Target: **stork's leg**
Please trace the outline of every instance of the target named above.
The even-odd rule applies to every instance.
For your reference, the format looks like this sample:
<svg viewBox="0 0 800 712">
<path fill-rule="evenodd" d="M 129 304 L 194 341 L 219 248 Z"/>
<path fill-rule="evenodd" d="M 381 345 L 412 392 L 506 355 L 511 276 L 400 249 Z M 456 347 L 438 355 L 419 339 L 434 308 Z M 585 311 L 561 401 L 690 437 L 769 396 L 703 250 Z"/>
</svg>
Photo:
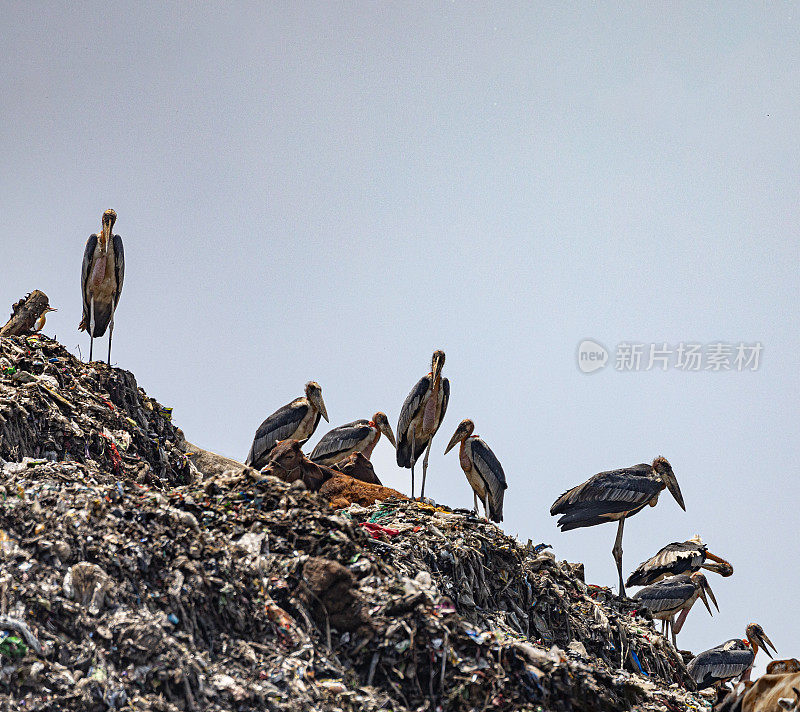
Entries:
<svg viewBox="0 0 800 712">
<path fill-rule="evenodd" d="M 626 594 L 624 586 L 622 571 L 622 553 L 623 555 L 622 542 L 623 532 L 625 517 L 624 517 L 619 520 L 618 530 L 615 543 L 612 552 L 617 566 L 619 577 L 619 595 L 624 598 Z"/>
<path fill-rule="evenodd" d="M 90 319 L 89 323 L 90 343 L 90 355 L 89 362 L 91 363 L 92 359 L 93 347 L 93 337 L 95 325 L 94 305 L 94 301 L 93 296 L 90 301 Z"/>
<path fill-rule="evenodd" d="M 110 367 L 110 361 L 111 347 L 112 339 L 114 324 L 114 316 L 112 312 L 109 328 L 109 337 L 108 354 L 107 363 Z"/>
<path fill-rule="evenodd" d="M 415 481 L 414 476 L 415 454 L 415 433 L 412 427 L 411 446 L 411 498 L 413 501 L 414 497 Z"/>
<path fill-rule="evenodd" d="M 483 501 L 485 516 L 486 521 L 489 521 L 488 499 L 488 493 L 485 493 L 484 496 Z"/>
<path fill-rule="evenodd" d="M 423 473 L 421 495 L 421 499 L 424 499 L 424 493 L 426 477 L 429 455 L 431 449 L 432 441 L 432 436 L 428 442 L 425 457 L 423 461 Z"/>
<path fill-rule="evenodd" d="M 476 492 L 473 492 L 474 496 L 474 507 L 475 517 L 479 516 L 478 498 Z"/>
<path fill-rule="evenodd" d="M 676 635 L 674 625 L 674 615 L 669 620 L 669 625 L 673 647 L 677 650 Z"/>
</svg>

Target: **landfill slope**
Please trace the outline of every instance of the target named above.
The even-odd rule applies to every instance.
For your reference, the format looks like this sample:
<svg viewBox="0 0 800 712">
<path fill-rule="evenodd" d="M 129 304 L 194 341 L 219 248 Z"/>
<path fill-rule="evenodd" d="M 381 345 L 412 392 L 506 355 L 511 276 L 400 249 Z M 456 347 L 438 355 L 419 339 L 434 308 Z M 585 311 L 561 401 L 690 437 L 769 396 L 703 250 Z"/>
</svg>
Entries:
<svg viewBox="0 0 800 712">
<path fill-rule="evenodd" d="M 0 710 L 434 710 L 696 710 L 710 707 L 705 698 L 692 694 L 681 656 L 634 609 L 607 590 L 583 583 L 582 567 L 557 561 L 545 547 L 520 543 L 471 513 L 400 500 L 336 510 L 300 482 L 290 484 L 189 446 L 171 420 L 171 412 L 140 390 L 132 374 L 97 363 L 82 364 L 55 341 L 40 337 L 0 337 Z"/>
</svg>

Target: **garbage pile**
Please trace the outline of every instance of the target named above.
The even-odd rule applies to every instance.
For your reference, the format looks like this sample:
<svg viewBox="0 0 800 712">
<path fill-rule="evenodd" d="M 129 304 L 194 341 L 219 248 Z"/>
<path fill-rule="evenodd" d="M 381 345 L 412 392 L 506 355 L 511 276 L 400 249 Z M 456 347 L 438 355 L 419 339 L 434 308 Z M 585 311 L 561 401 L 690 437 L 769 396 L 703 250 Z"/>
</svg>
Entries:
<svg viewBox="0 0 800 712">
<path fill-rule="evenodd" d="M 710 710 L 710 699 L 691 692 L 682 658 L 629 603 L 583 581 L 581 566 L 557 561 L 546 545 L 522 544 L 468 512 L 395 498 L 336 509 L 300 481 L 289 483 L 237 464 L 222 469 L 207 457 L 193 457 L 166 409 L 139 389 L 132 374 L 98 364 L 82 364 L 55 342 L 41 336 L 0 338 L 0 710 L 155 710 L 159 711 L 350 710 Z"/>
</svg>

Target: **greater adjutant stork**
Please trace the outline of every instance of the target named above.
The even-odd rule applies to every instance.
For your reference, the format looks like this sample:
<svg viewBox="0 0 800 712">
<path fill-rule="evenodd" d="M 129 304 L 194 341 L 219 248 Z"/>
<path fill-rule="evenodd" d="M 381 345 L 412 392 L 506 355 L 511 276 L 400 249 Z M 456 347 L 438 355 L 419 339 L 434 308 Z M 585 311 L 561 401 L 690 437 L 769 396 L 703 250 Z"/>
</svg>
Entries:
<svg viewBox="0 0 800 712">
<path fill-rule="evenodd" d="M 704 574 L 697 572 L 690 576 L 682 574 L 663 579 L 638 591 L 632 598 L 640 603 L 641 607 L 648 609 L 654 618 L 662 620 L 662 634 L 668 627 L 671 631 L 672 643 L 676 647 L 676 636 L 680 631 L 688 614 L 698 597 L 702 600 L 711 615 L 713 615 L 706 596 L 708 594 L 718 611 L 719 609 L 716 599 Z M 675 614 L 679 614 L 676 622 Z"/>
<path fill-rule="evenodd" d="M 111 346 L 114 324 L 114 315 L 122 290 L 125 269 L 123 244 L 120 236 L 111 234 L 117 217 L 113 208 L 103 212 L 100 233 L 91 235 L 87 241 L 83 257 L 81 282 L 83 303 L 83 317 L 78 329 L 88 331 L 90 335 L 90 362 L 93 354 L 93 338 L 102 336 L 109 327 L 108 365 L 110 365 Z"/>
<path fill-rule="evenodd" d="M 259 470 L 267 464 L 271 451 L 279 441 L 289 439 L 305 441 L 313 434 L 321 417 L 328 421 L 328 416 L 322 396 L 322 389 L 318 383 L 311 381 L 305 385 L 305 395 L 284 406 L 264 420 L 257 430 L 250 450 L 246 460 L 247 465 Z"/>
<path fill-rule="evenodd" d="M 684 542 L 674 542 L 665 546 L 649 559 L 641 563 L 629 577 L 625 586 L 644 586 L 652 584 L 666 577 L 681 574 L 690 574 L 698 571 L 702 568 L 718 573 L 724 577 L 733 575 L 733 568 L 730 563 L 708 551 L 699 534 L 690 539 Z"/>
<path fill-rule="evenodd" d="M 583 483 L 567 491 L 558 498 L 550 509 L 551 515 L 562 514 L 557 525 L 564 531 L 614 521 L 619 522 L 616 540 L 612 551 L 618 570 L 620 596 L 626 596 L 622 574 L 622 538 L 625 519 L 635 514 L 648 505 L 655 506 L 661 491 L 666 487 L 684 511 L 685 506 L 681 492 L 671 466 L 664 457 L 657 457 L 651 465 L 640 464 L 627 468 L 598 473 Z"/>
<path fill-rule="evenodd" d="M 486 518 L 496 522 L 503 522 L 503 505 L 504 493 L 507 488 L 506 478 L 502 466 L 488 445 L 478 435 L 474 435 L 474 422 L 466 418 L 459 424 L 445 451 L 445 455 L 460 441 L 459 461 L 474 494 L 475 514 L 478 515 L 478 499 L 483 503 Z"/>
<path fill-rule="evenodd" d="M 310 459 L 319 464 L 332 466 L 354 454 L 360 452 L 369 460 L 378 441 L 383 433 L 392 445 L 396 447 L 395 438 L 386 414 L 382 412 L 377 412 L 373 415 L 372 420 L 360 419 L 333 429 L 326 433 L 318 443 L 310 455 Z"/>
<path fill-rule="evenodd" d="M 700 653 L 688 663 L 687 670 L 700 690 L 740 676 L 747 681 L 760 645 L 768 656 L 772 658 L 768 646 L 778 652 L 759 624 L 751 623 L 746 627 L 746 639 L 732 639 L 715 647 Z"/>
<path fill-rule="evenodd" d="M 433 353 L 431 372 L 419 380 L 405 400 L 400 413 L 397 431 L 398 442 L 396 452 L 397 466 L 411 468 L 412 474 L 411 496 L 414 497 L 414 466 L 417 459 L 425 451 L 421 497 L 424 497 L 424 491 L 427 467 L 432 439 L 441 424 L 446 412 L 450 391 L 449 380 L 440 376 L 445 360 L 444 351 L 438 350 Z"/>
</svg>

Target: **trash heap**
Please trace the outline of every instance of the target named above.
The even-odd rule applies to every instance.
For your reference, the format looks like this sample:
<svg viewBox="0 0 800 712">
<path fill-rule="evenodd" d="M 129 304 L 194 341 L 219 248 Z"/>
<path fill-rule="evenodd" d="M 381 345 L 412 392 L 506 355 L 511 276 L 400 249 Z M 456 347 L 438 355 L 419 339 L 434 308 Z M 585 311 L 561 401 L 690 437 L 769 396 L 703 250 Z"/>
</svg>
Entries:
<svg viewBox="0 0 800 712">
<path fill-rule="evenodd" d="M 289 484 L 241 465 L 206 467 L 213 457 L 194 458 L 168 410 L 143 393 L 130 372 L 78 361 L 55 342 L 41 336 L 0 339 L 0 710 L 213 710 L 588 710 L 706 710 L 710 701 L 693 693 L 681 657 L 629 603 L 583 581 L 582 566 L 557 561 L 546 545 L 522 544 L 468 512 L 398 499 L 337 510 L 300 482 Z"/>
</svg>

